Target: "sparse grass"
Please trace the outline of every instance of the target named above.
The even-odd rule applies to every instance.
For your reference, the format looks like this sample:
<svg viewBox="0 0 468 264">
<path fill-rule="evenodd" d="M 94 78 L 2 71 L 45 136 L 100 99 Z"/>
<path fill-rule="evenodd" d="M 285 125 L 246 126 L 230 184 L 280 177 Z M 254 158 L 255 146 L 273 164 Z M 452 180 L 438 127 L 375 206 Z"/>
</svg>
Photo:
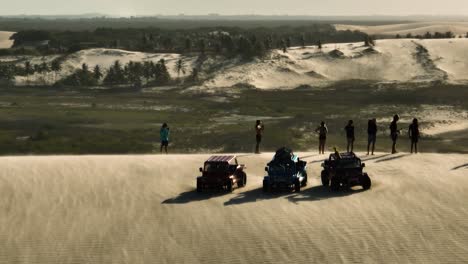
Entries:
<svg viewBox="0 0 468 264">
<path fill-rule="evenodd" d="M 98 153 L 147 153 L 153 151 L 159 140 L 159 126 L 164 122 L 170 123 L 171 131 L 171 151 L 176 152 L 191 152 L 210 149 L 231 152 L 249 152 L 254 149 L 253 117 L 269 117 L 265 122 L 266 128 L 263 146 L 264 150 L 273 150 L 282 145 L 286 145 L 298 150 L 315 150 L 317 143 L 313 130 L 321 120 L 326 121 L 330 131 L 328 146 L 344 146 L 345 138 L 343 129 L 348 119 L 354 119 L 357 133 L 356 149 L 365 149 L 367 120 L 372 117 L 390 119 L 393 114 L 407 111 L 421 105 L 449 105 L 461 110 L 468 110 L 468 88 L 461 86 L 437 85 L 426 87 L 387 87 L 378 89 L 375 84 L 352 81 L 321 89 L 301 89 L 289 91 L 263 91 L 252 89 L 242 89 L 225 103 L 204 98 L 214 95 L 182 93 L 178 88 L 162 92 L 142 92 L 132 89 L 111 89 L 107 90 L 73 89 L 58 87 L 48 88 L 8 87 L 0 88 L 0 122 L 0 154 L 75 154 Z M 466 131 L 446 134 L 442 137 L 423 138 L 420 149 L 427 151 L 458 152 L 468 152 Z M 377 150 L 389 149 L 388 123 L 380 123 Z M 406 151 L 408 141 L 403 135 L 400 145 Z M 226 118 L 236 114 L 234 121 L 225 122 Z M 404 130 L 408 124 L 400 124 Z M 23 140 L 29 136 L 33 140 Z"/>
</svg>

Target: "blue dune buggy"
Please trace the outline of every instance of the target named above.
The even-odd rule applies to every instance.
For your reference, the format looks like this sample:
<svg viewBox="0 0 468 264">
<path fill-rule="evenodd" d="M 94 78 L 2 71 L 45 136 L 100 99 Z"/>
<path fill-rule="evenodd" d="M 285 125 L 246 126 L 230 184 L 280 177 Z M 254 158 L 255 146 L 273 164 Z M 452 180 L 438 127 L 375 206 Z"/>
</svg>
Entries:
<svg viewBox="0 0 468 264">
<path fill-rule="evenodd" d="M 301 188 L 307 185 L 307 162 L 300 160 L 298 156 L 293 154 L 292 150 L 284 147 L 276 151 L 274 158 L 267 165 L 264 170 L 269 174 L 263 178 L 263 192 L 269 192 L 275 189 L 282 189 L 295 190 L 295 192 L 299 192 Z"/>
</svg>

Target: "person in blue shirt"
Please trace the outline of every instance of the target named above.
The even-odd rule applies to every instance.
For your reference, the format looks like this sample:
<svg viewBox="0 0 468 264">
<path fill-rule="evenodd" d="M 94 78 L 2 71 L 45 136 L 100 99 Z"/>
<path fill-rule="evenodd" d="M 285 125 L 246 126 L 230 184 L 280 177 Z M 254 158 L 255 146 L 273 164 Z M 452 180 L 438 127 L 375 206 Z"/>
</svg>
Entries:
<svg viewBox="0 0 468 264">
<path fill-rule="evenodd" d="M 161 143 L 160 150 L 161 154 L 163 151 L 163 147 L 165 150 L 166 155 L 168 153 L 169 137 L 170 131 L 168 125 L 165 123 L 164 122 L 160 130 L 160 139 Z"/>
</svg>

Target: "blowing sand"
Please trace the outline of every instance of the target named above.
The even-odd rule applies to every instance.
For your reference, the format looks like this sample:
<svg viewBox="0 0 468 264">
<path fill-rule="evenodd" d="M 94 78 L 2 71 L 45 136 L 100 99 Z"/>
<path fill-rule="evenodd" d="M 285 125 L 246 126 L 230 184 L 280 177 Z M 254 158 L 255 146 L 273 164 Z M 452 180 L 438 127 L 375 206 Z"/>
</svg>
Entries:
<svg viewBox="0 0 468 264">
<path fill-rule="evenodd" d="M 10 40 L 10 37 L 16 32 L 0 31 L 0 49 L 5 49 L 10 48 L 13 44 L 13 40 Z"/>
<path fill-rule="evenodd" d="M 271 153 L 239 156 L 239 161 L 246 164 L 249 180 L 246 188 L 236 190 L 232 193 L 197 194 L 194 189 L 198 168 L 209 155 L 129 156 L 94 156 L 0 157 L 0 263 L 276 263 L 446 263 L 463 262 L 468 259 L 468 210 L 466 203 L 468 196 L 468 155 L 450 154 L 420 154 L 412 156 L 404 153 L 394 155 L 382 154 L 364 158 L 373 182 L 372 190 L 362 192 L 358 190 L 333 193 L 319 186 L 320 161 L 325 157 L 307 153 L 299 153 L 309 164 L 310 185 L 300 193 L 262 194 L 261 187 L 264 165 L 271 157 Z"/>
</svg>

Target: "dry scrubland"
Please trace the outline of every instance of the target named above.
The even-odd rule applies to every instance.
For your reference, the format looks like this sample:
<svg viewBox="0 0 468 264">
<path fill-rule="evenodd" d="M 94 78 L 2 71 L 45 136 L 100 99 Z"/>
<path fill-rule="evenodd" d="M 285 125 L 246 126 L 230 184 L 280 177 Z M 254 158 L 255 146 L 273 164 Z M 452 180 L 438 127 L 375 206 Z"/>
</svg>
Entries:
<svg viewBox="0 0 468 264">
<path fill-rule="evenodd" d="M 198 194 L 193 191 L 198 168 L 209 155 L 133 156 L 90 156 L 0 157 L 0 263 L 284 263 L 462 263 L 468 259 L 468 210 L 466 204 L 468 196 L 468 156 L 459 154 L 427 154 L 411 155 L 404 153 L 394 155 L 382 154 L 364 158 L 373 182 L 372 190 L 363 192 L 356 190 L 333 193 L 319 186 L 320 161 L 325 157 L 311 153 L 298 154 L 309 162 L 310 185 L 300 193 L 263 194 L 260 190 L 264 165 L 272 157 L 271 152 L 260 155 L 242 155 L 238 160 L 246 164 L 249 178 L 247 187 L 230 193 Z"/>
</svg>

